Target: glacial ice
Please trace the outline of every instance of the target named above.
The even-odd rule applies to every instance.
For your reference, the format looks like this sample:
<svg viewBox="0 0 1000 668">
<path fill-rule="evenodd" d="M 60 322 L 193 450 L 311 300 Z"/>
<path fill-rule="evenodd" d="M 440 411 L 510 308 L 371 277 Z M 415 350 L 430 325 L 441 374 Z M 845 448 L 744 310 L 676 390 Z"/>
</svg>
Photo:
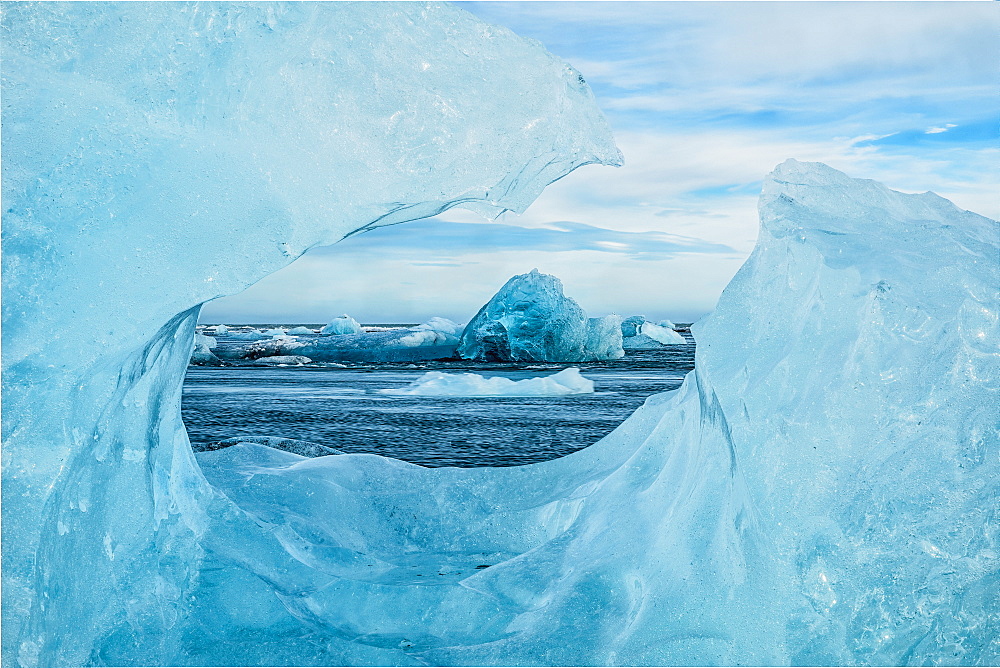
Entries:
<svg viewBox="0 0 1000 668">
<path fill-rule="evenodd" d="M 3 293 L 3 660 L 27 665 L 256 663 L 379 662 L 383 656 L 291 617 L 271 586 L 207 543 L 228 525 L 243 557 L 267 563 L 270 546 L 255 542 L 259 526 L 243 534 L 246 514 L 209 485 L 191 452 L 180 416 L 181 387 L 202 302 L 244 290 L 308 250 L 372 228 L 424 218 L 458 205 L 489 215 L 524 210 L 546 185 L 586 163 L 621 164 L 609 130 L 580 74 L 539 46 L 449 5 L 407 3 L 9 3 L 2 11 Z M 87 336 L 36 337 L 38 331 L 88 332 Z"/>
<path fill-rule="evenodd" d="M 554 276 L 534 271 L 512 277 L 480 310 L 464 329 L 458 349 L 459 356 L 465 359 L 483 361 L 528 361 L 577 362 L 621 358 L 624 354 L 621 345 L 621 333 L 616 325 L 613 332 L 605 319 L 589 319 L 581 307 L 572 299 L 564 295 L 561 281 Z"/>
<path fill-rule="evenodd" d="M 288 336 L 311 335 L 317 333 L 311 329 L 304 326 L 298 326 L 292 328 L 288 330 L 287 334 Z"/>
<path fill-rule="evenodd" d="M 212 351 L 217 345 L 216 339 L 196 332 L 193 338 L 193 347 L 190 360 L 191 364 L 205 365 L 218 364 L 220 360 Z"/>
<path fill-rule="evenodd" d="M 334 319 L 320 330 L 320 334 L 325 335 L 354 335 L 362 332 L 361 326 L 358 322 L 346 314 Z"/>
<path fill-rule="evenodd" d="M 633 336 L 626 336 L 623 340 L 623 348 L 628 349 L 641 349 L 660 348 L 666 345 L 683 344 L 688 343 L 682 335 L 671 329 L 646 321 L 637 328 L 637 334 Z"/>
<path fill-rule="evenodd" d="M 219 324 L 214 327 L 214 332 L 216 336 L 224 336 L 228 334 L 229 328 L 223 324 Z"/>
<path fill-rule="evenodd" d="M 277 557 L 239 561 L 280 593 L 290 614 L 359 648 L 339 656 L 366 663 L 621 665 L 790 664 L 995 664 L 1000 657 L 999 544 L 991 525 L 1000 512 L 1000 444 L 995 427 L 1000 377 L 1000 330 L 997 309 L 999 225 L 931 194 L 905 195 L 820 165 L 787 161 L 766 180 L 761 198 L 761 230 L 756 250 L 722 295 L 716 312 L 695 326 L 699 344 L 695 368 L 678 391 L 654 396 L 612 434 L 585 450 L 542 464 L 504 469 L 425 469 L 364 454 L 301 459 L 245 448 L 198 455 L 207 479 L 247 514 L 245 526 Z M 351 508 L 331 521 L 326 507 Z M 214 540 L 207 541 L 225 552 L 227 533 Z M 253 527 L 263 521 L 283 539 Z M 296 573 L 285 570 L 295 554 Z M 320 552 L 345 545 L 349 552 Z"/>
<path fill-rule="evenodd" d="M 658 324 L 648 321 L 643 315 L 634 315 L 623 320 L 621 327 L 623 338 L 623 349 L 657 349 L 665 345 L 686 344 L 687 342 L 682 335 L 673 330 L 674 326 L 669 320 L 665 320 Z"/>
<path fill-rule="evenodd" d="M 662 319 L 657 324 L 661 327 L 667 328 L 669 329 L 676 330 L 676 325 L 671 321 L 667 319 Z"/>
<path fill-rule="evenodd" d="M 255 329 L 251 329 L 247 331 L 232 333 L 228 335 L 230 339 L 250 341 L 257 341 L 272 338 Z"/>
<path fill-rule="evenodd" d="M 307 457 L 256 442 L 193 454 L 180 419 L 180 392 L 201 302 L 247 287 L 310 248 L 372 227 L 427 216 L 457 204 L 487 211 L 522 209 L 549 183 L 583 163 L 619 161 L 608 131 L 579 75 L 539 47 L 450 6 L 384 3 L 247 4 L 11 3 L 4 6 L 3 75 L 3 661 L 37 665 L 473 665 L 1000 664 L 1000 544 L 1000 464 L 996 408 L 1000 391 L 999 225 L 932 194 L 902 194 L 818 164 L 786 162 L 764 181 L 759 243 L 710 316 L 693 327 L 699 343 L 695 368 L 678 391 L 654 396 L 608 437 L 570 456 L 528 467 L 428 469 L 371 454 Z M 37 337 L 56 328 L 93 336 Z"/>
<path fill-rule="evenodd" d="M 664 345 L 679 344 L 686 344 L 687 342 L 682 335 L 670 328 L 655 324 L 651 322 L 645 322 L 640 329 L 640 335 L 649 337 Z"/>
<path fill-rule="evenodd" d="M 425 373 L 406 387 L 379 390 L 381 394 L 408 396 L 459 396 L 478 397 L 501 396 L 517 397 L 530 396 L 559 396 L 594 393 L 594 382 L 582 376 L 578 367 L 570 367 L 552 375 L 515 381 L 501 376 L 487 377 L 473 373 L 446 373 L 433 371 Z"/>
</svg>

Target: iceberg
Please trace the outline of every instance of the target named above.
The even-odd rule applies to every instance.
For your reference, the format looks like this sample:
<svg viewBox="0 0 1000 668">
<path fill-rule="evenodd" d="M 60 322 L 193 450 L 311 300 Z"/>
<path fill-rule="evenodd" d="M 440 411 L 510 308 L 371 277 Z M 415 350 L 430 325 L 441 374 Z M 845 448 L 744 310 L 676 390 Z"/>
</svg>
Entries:
<svg viewBox="0 0 1000 668">
<path fill-rule="evenodd" d="M 657 349 L 665 345 L 686 344 L 686 339 L 674 330 L 674 324 L 667 319 L 658 324 L 648 321 L 643 315 L 635 315 L 623 320 L 621 327 L 623 338 L 623 349 Z"/>
<path fill-rule="evenodd" d="M 469 322 L 462 334 L 457 354 L 464 359 L 480 361 L 526 361 L 577 362 L 619 358 L 623 356 L 620 331 L 612 331 L 606 326 L 609 321 L 598 319 L 591 320 L 577 303 L 564 295 L 561 281 L 554 276 L 534 271 L 512 277 Z"/>
<path fill-rule="evenodd" d="M 902 194 L 821 165 L 787 161 L 763 184 L 759 245 L 723 294 L 715 312 L 694 327 L 699 341 L 696 365 L 679 390 L 654 396 L 610 435 L 585 450 L 542 464 L 502 469 L 426 469 L 369 455 L 305 458 L 234 448 L 197 455 L 207 479 L 246 514 L 239 548 L 228 527 L 210 530 L 206 541 L 280 592 L 288 614 L 354 646 L 337 656 L 358 663 L 425 663 L 435 665 L 807 665 L 996 664 L 1000 603 L 993 594 L 1000 579 L 1000 539 L 988 529 L 1000 510 L 1000 465 L 995 406 L 1000 387 L 1000 330 L 997 306 L 999 223 L 962 210 L 934 194 Z M 270 561 L 238 554 L 245 540 L 270 546 Z M 333 543 L 351 551 L 325 554 L 317 547 Z M 346 509 L 331 520 L 328 508 Z"/>
<path fill-rule="evenodd" d="M 408 396 L 460 396 L 479 397 L 502 396 L 516 397 L 531 396 L 559 396 L 594 393 L 594 382 L 582 376 L 578 368 L 571 367 L 549 376 L 531 378 L 515 381 L 508 378 L 497 376 L 488 378 L 474 373 L 459 373 L 427 372 L 405 387 L 378 390 L 382 394 Z"/>
<path fill-rule="evenodd" d="M 489 216 L 525 209 L 547 185 L 582 165 L 622 163 L 606 122 L 580 74 L 537 44 L 449 5 L 396 3 L 236 4 L 21 3 L 4 6 L 2 15 L 3 289 L 3 660 L 25 666 L 238 663 L 380 662 L 391 657 L 331 636 L 290 615 L 275 590 L 206 542 L 225 524 L 240 533 L 246 515 L 208 482 L 190 449 L 180 414 L 181 387 L 202 302 L 243 290 L 313 248 L 380 226 L 422 219 L 458 205 Z M 247 534 L 242 556 L 266 560 L 279 554 Z M 88 336 L 38 337 L 37 331 L 88 332 Z"/>
<path fill-rule="evenodd" d="M 334 319 L 320 330 L 320 334 L 325 335 L 354 335 L 362 332 L 360 324 L 355 320 L 346 314 L 342 316 Z"/>
<path fill-rule="evenodd" d="M 211 337 L 195 332 L 194 337 L 190 363 L 197 365 L 216 365 L 220 363 L 219 358 L 213 353 L 213 349 L 217 346 L 217 342 L 215 338 Z"/>
<path fill-rule="evenodd" d="M 255 366 L 287 366 L 292 365 L 294 366 L 307 364 L 312 362 L 311 358 L 301 355 L 274 355 L 276 356 L 265 357 L 253 359 L 250 363 Z"/>
<path fill-rule="evenodd" d="M 214 331 L 215 336 L 224 336 L 228 334 L 229 329 L 225 324 L 220 324 L 215 326 Z"/>
<path fill-rule="evenodd" d="M 298 326 L 292 328 L 288 330 L 287 334 L 288 336 L 311 335 L 316 333 L 315 331 L 309 328 L 302 326 Z"/>
<path fill-rule="evenodd" d="M 622 346 L 626 349 L 657 349 L 667 345 L 682 344 L 687 344 L 687 340 L 679 333 L 671 329 L 647 321 L 640 324 L 636 330 L 637 334 L 624 337 Z"/>
<path fill-rule="evenodd" d="M 268 335 L 266 335 L 258 330 L 250 328 L 250 330 L 243 332 L 238 332 L 227 335 L 232 339 L 246 341 L 257 341 L 272 338 Z"/>
<path fill-rule="evenodd" d="M 277 338 L 251 344 L 244 349 L 243 355 L 251 359 L 260 359 L 278 355 L 303 355 L 317 361 L 328 362 L 356 362 L 360 363 L 395 362 L 409 362 L 454 358 L 459 338 L 452 334 L 422 326 L 418 327 L 318 337 L 300 340 L 290 337 Z"/>
<path fill-rule="evenodd" d="M 673 322 L 668 319 L 664 319 L 655 324 L 668 329 L 676 330 L 677 326 Z"/>
</svg>

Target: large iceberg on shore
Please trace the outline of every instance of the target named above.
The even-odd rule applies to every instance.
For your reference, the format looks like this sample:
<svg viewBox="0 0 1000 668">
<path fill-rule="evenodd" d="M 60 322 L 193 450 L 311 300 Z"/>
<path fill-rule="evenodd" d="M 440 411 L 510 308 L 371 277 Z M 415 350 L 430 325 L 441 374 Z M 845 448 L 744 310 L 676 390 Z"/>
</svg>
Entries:
<svg viewBox="0 0 1000 668">
<path fill-rule="evenodd" d="M 528 361 L 575 362 L 622 358 L 620 319 L 611 327 L 608 319 L 591 319 L 574 300 L 564 295 L 562 282 L 554 276 L 534 271 L 512 277 L 489 301 L 468 324 L 462 334 L 457 354 L 464 359 L 480 361 Z"/>
<path fill-rule="evenodd" d="M 201 303 L 243 290 L 316 245 L 333 243 L 374 227 L 425 218 L 457 205 L 494 216 L 506 210 L 523 211 L 546 185 L 586 163 L 620 164 L 621 156 L 582 76 L 538 45 L 448 5 L 413 3 L 9 3 L 2 12 L 3 179 L 3 661 L 26 666 L 316 662 L 382 661 L 380 654 L 350 656 L 353 646 L 288 615 L 276 591 L 204 541 L 226 524 L 239 534 L 245 514 L 209 484 L 192 455 L 180 414 L 181 387 Z M 279 555 L 245 533 L 243 556 L 268 560 Z M 88 332 L 88 336 L 37 337 L 37 331 Z"/>
</svg>

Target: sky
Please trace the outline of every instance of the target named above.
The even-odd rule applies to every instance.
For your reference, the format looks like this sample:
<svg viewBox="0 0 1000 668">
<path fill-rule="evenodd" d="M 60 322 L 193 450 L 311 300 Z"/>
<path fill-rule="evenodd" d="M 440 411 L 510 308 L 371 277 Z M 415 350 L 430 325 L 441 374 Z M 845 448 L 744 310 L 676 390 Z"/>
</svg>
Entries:
<svg viewBox="0 0 1000 668">
<path fill-rule="evenodd" d="M 615 313 L 690 323 L 711 311 L 720 293 L 752 250 L 757 234 L 756 200 L 764 176 L 786 158 L 824 162 L 855 177 L 875 179 L 904 192 L 932 191 L 969 210 L 1000 220 L 1000 2 L 573 2 L 456 2 L 484 20 L 537 40 L 583 73 L 610 123 L 626 163 L 621 169 L 587 165 L 550 186 L 524 214 L 504 213 L 496 222 L 456 209 L 430 219 L 378 229 L 311 252 L 240 294 L 207 303 L 200 320 L 207 323 L 320 323 L 346 312 L 362 322 L 421 322 L 438 315 L 466 323 L 511 276 L 535 269 L 560 277 L 567 292 L 592 316 Z"/>
</svg>

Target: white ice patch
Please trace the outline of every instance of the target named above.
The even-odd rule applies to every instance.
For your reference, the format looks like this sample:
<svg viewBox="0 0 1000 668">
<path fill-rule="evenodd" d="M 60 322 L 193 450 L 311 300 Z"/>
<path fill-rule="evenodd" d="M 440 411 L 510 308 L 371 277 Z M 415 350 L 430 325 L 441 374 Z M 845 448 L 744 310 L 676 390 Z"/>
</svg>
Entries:
<svg viewBox="0 0 1000 668">
<path fill-rule="evenodd" d="M 559 396 L 594 393 L 594 381 L 582 376 L 578 368 L 571 367 L 552 375 L 515 381 L 501 376 L 487 377 L 472 373 L 453 374 L 433 371 L 426 373 L 406 387 L 378 390 L 381 394 L 413 396 L 456 396 L 479 397 L 502 396 Z"/>
</svg>

